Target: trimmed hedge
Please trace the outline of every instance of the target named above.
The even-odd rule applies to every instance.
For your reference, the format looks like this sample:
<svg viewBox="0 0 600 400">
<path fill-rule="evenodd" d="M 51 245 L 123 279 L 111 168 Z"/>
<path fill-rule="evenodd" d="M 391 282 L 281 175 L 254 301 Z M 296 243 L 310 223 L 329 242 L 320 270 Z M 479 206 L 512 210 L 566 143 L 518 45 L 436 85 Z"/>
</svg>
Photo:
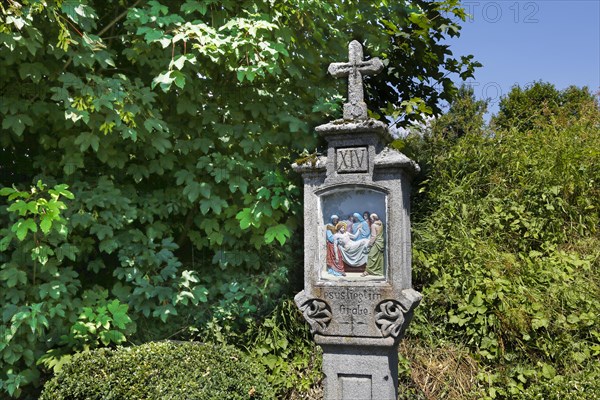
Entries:
<svg viewBox="0 0 600 400">
<path fill-rule="evenodd" d="M 133 400 L 138 399 L 150 400 L 155 399 L 275 399 L 274 390 L 266 379 L 266 375 L 263 367 L 241 351 L 229 346 L 219 346 L 191 343 L 155 342 L 129 348 L 120 348 L 116 350 L 102 349 L 77 354 L 55 377 L 46 383 L 40 400 L 119 399 Z"/>
</svg>

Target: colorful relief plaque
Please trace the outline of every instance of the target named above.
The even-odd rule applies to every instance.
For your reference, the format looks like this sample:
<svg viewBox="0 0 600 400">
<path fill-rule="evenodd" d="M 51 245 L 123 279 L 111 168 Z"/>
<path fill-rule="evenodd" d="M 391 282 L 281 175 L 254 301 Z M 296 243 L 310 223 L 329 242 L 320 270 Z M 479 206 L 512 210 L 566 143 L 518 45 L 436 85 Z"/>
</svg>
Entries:
<svg viewBox="0 0 600 400">
<path fill-rule="evenodd" d="M 324 230 L 320 246 L 321 254 L 320 260 L 325 259 L 324 263 L 316 265 L 320 270 L 320 279 L 355 280 L 384 279 L 387 259 L 385 242 L 387 222 L 386 215 L 386 194 L 377 190 L 355 187 L 335 191 L 321 197 L 321 213 Z"/>
</svg>

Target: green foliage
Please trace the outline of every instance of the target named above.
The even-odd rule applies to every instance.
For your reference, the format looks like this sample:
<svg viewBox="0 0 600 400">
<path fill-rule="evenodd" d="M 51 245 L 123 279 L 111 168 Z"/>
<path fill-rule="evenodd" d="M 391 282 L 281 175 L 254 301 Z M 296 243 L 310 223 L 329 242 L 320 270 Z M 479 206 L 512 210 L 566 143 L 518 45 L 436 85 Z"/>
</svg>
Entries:
<svg viewBox="0 0 600 400">
<path fill-rule="evenodd" d="M 201 315 L 191 315 L 191 320 L 197 322 L 191 327 L 185 323 L 182 329 L 189 330 L 193 337 L 204 342 L 212 342 L 224 344 L 235 344 L 241 346 L 246 346 L 253 340 L 249 339 L 249 332 L 253 332 L 256 325 L 257 318 L 262 318 L 280 303 L 281 294 L 290 289 L 290 282 L 294 277 L 285 264 L 271 270 L 269 275 L 257 274 L 250 274 L 246 276 L 241 276 L 235 271 L 224 269 L 220 276 L 214 275 L 205 275 L 200 278 L 203 285 L 211 288 L 208 298 L 211 308 Z M 294 253 L 288 256 L 294 259 L 298 259 L 302 248 L 296 248 Z M 226 260 L 233 256 L 225 252 L 221 255 Z M 197 311 L 191 309 L 181 314 L 194 313 Z"/>
<path fill-rule="evenodd" d="M 322 379 L 321 366 L 321 357 L 317 347 L 314 343 L 310 334 L 309 329 L 293 300 L 289 299 L 281 302 L 269 316 L 258 325 L 254 325 L 247 331 L 247 335 L 252 338 L 251 353 L 255 359 L 265 365 L 267 372 L 267 378 L 276 389 L 278 398 L 289 398 L 290 394 L 307 392 L 310 388 L 315 386 Z"/>
<path fill-rule="evenodd" d="M 20 191 L 15 188 L 7 187 L 0 189 L 0 196 L 7 196 L 8 201 L 13 203 L 5 210 L 19 215 L 9 232 L 5 228 L 2 232 L 2 240 L 0 250 L 5 251 L 15 238 L 19 241 L 23 241 L 29 231 L 34 234 L 38 232 L 38 225 L 43 235 L 48 235 L 52 229 L 52 225 L 55 224 L 54 230 L 59 234 L 66 235 L 65 220 L 60 216 L 61 210 L 67 209 L 64 202 L 60 200 L 61 195 L 67 199 L 74 199 L 74 195 L 68 190 L 68 186 L 64 184 L 54 186 L 54 188 L 46 191 L 47 186 L 39 179 L 37 183 L 29 192 Z M 43 265 L 47 262 L 47 257 L 51 251 L 39 249 L 35 251 L 35 258 Z"/>
<path fill-rule="evenodd" d="M 599 366 L 600 333 L 597 328 L 600 311 L 600 283 L 597 272 L 600 262 L 599 212 L 600 138 L 597 130 L 600 114 L 596 103 L 586 105 L 586 117 L 579 121 L 559 118 L 548 118 L 544 126 L 531 131 L 499 130 L 490 135 L 481 128 L 454 140 L 440 142 L 440 137 L 426 136 L 420 141 L 414 138 L 405 142 L 410 153 L 417 154 L 414 149 L 426 149 L 420 162 L 430 166 L 415 200 L 413 256 L 417 286 L 423 291 L 424 299 L 416 314 L 411 333 L 431 339 L 442 338 L 467 345 L 485 368 L 480 372 L 480 379 L 490 398 L 519 398 L 524 391 L 536 396 L 560 385 L 568 392 L 570 376 L 578 376 L 597 390 L 597 383 L 585 377 L 586 366 Z M 563 108 L 577 107 L 581 98 L 586 98 L 587 89 L 580 89 L 579 95 L 571 88 L 558 94 L 574 96 L 576 104 L 567 104 Z"/>
<path fill-rule="evenodd" d="M 448 112 L 437 118 L 432 125 L 432 136 L 439 136 L 450 140 L 470 134 L 478 134 L 484 125 L 483 117 L 487 110 L 487 103 L 483 100 L 475 100 L 474 88 L 464 85 L 459 88 L 457 95 L 450 104 Z"/>
<path fill-rule="evenodd" d="M 371 55 L 386 59 L 387 74 L 369 80 L 367 91 L 372 108 L 396 118 L 419 119 L 422 112 L 437 112 L 439 99 L 448 99 L 456 92 L 447 71 L 470 77 L 476 64 L 470 57 L 454 58 L 442 39 L 457 36 L 465 13 L 456 0 L 381 3 L 334 1 L 227 1 L 182 0 L 166 2 L 74 1 L 44 2 L 25 0 L 1 4 L 0 39 L 0 120 L 0 187 L 26 188 L 40 179 L 55 186 L 57 199 L 50 193 L 9 199 L 0 210 L 0 224 L 14 229 L 2 232 L 0 261 L 3 323 L 12 336 L 1 344 L 4 360 L 0 375 L 4 389 L 14 396 L 25 383 L 36 381 L 36 362 L 49 350 L 44 366 L 59 366 L 72 350 L 122 342 L 126 334 L 133 340 L 167 337 L 191 325 L 212 326 L 231 331 L 239 330 L 256 314 L 263 314 L 283 292 L 290 272 L 298 273 L 301 258 L 296 251 L 302 199 L 297 177 L 289 168 L 295 155 L 318 144 L 311 126 L 340 115 L 344 81 L 327 79 L 324 63 L 346 59 L 348 41 L 361 38 Z M 118 318 L 107 306 L 117 300 L 132 321 L 122 328 Z M 67 185 L 74 197 L 61 193 L 59 183 Z M 134 322 L 151 328 L 136 334 Z"/>
<path fill-rule="evenodd" d="M 234 345 L 239 348 L 246 348 L 252 358 L 264 367 L 266 372 L 265 377 L 273 387 L 276 398 L 293 398 L 304 395 L 317 387 L 322 377 L 320 350 L 313 341 L 308 326 L 293 300 L 285 299 L 278 302 L 271 308 L 275 308 L 266 316 L 257 320 L 255 313 L 252 319 L 245 314 L 242 307 L 236 308 L 234 302 L 230 303 L 226 307 L 221 303 L 211 321 L 207 322 L 202 328 L 194 332 L 197 338 L 206 342 L 218 343 L 222 345 Z M 233 324 L 233 319 L 239 319 L 245 315 L 243 329 Z M 237 298 L 241 299 L 245 296 L 240 294 Z"/>
<path fill-rule="evenodd" d="M 75 197 L 65 184 L 56 185 L 51 189 L 39 179 L 36 185 L 26 192 L 8 187 L 0 189 L 0 195 L 5 196 L 9 204 L 6 209 L 12 225 L 0 230 L 2 250 L 0 273 L 2 293 L 2 321 L 3 327 L 0 338 L 0 354 L 3 360 L 2 375 L 2 388 L 11 395 L 19 396 L 21 386 L 37 381 L 39 375 L 36 365 L 41 362 L 58 370 L 73 351 L 124 342 L 132 321 L 127 314 L 128 306 L 115 299 L 108 302 L 108 291 L 86 290 L 80 298 L 79 292 L 83 290 L 82 284 L 72 265 L 77 258 L 78 248 L 69 241 L 67 222 L 62 213 L 68 208 L 63 199 L 73 201 Z M 53 347 L 59 344 L 64 346 L 62 350 Z"/>
<path fill-rule="evenodd" d="M 428 2 L 418 0 L 410 2 L 383 2 L 384 8 L 381 2 L 357 2 L 350 5 L 336 4 L 337 8 L 347 9 L 353 17 L 344 22 L 353 35 L 364 39 L 372 50 L 390 61 L 382 73 L 373 79 L 373 84 L 377 91 L 368 91 L 367 96 L 371 102 L 377 105 L 380 113 L 390 116 L 401 125 L 422 120 L 424 115 L 441 114 L 440 101 L 451 101 L 457 93 L 457 89 L 447 72 L 454 72 L 464 80 L 473 76 L 475 68 L 480 67 L 480 63 L 474 61 L 472 55 L 453 58 L 448 45 L 443 44 L 443 37 L 460 37 L 460 27 L 456 22 L 465 21 L 466 15 L 458 0 Z M 391 42 L 387 43 L 381 40 L 381 25 L 385 26 L 383 32 L 390 37 Z M 400 90 L 396 92 L 388 89 L 390 85 Z M 435 90 L 438 83 L 443 90 Z M 370 26 L 377 27 L 374 32 L 370 30 Z"/>
<path fill-rule="evenodd" d="M 589 127 L 594 128 L 593 121 L 598 108 L 595 96 L 586 88 L 580 89 L 573 86 L 561 91 L 557 90 L 552 84 L 543 82 L 536 82 L 522 89 L 518 86 L 513 87 L 506 97 L 501 99 L 498 114 L 492 119 L 492 125 L 499 129 L 517 129 L 523 131 L 528 131 L 534 129 L 543 129 L 547 126 L 549 121 L 561 125 L 584 121 L 592 123 Z"/>
<path fill-rule="evenodd" d="M 595 399 L 600 397 L 600 386 L 598 382 L 600 378 L 600 369 L 597 365 L 594 367 L 588 367 L 577 373 L 567 377 L 561 376 L 555 376 L 550 379 L 542 380 L 533 384 L 522 393 L 518 397 L 524 400 L 558 400 L 562 399 L 583 400 Z"/>
<path fill-rule="evenodd" d="M 103 349 L 78 354 L 52 379 L 45 384 L 40 400 L 81 399 L 195 399 L 275 399 L 274 390 L 265 378 L 265 373 L 261 365 L 247 355 L 232 347 L 207 345 L 189 342 L 185 343 L 157 342 L 129 348 L 120 348 L 115 350 Z"/>
</svg>

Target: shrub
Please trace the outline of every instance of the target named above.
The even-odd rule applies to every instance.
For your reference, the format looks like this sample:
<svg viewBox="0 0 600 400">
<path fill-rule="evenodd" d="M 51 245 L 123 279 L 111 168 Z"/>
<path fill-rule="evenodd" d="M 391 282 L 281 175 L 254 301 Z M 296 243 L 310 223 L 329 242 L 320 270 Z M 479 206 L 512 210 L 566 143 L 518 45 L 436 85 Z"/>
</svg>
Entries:
<svg viewBox="0 0 600 400">
<path fill-rule="evenodd" d="M 268 379 L 277 391 L 278 398 L 291 398 L 305 396 L 312 390 L 317 388 L 322 376 L 321 369 L 322 357 L 320 348 L 315 345 L 310 334 L 308 325 L 292 299 L 286 299 L 280 303 L 268 317 L 259 324 L 249 327 L 248 333 L 253 339 L 251 351 L 258 361 L 265 365 L 268 372 Z"/>
<path fill-rule="evenodd" d="M 80 353 L 57 374 L 54 378 L 47 382 L 42 393 L 41 400 L 80 399 L 145 399 L 274 399 L 273 390 L 266 378 L 264 368 L 244 353 L 231 346 L 218 346 L 188 342 L 155 342 L 129 348 L 120 348 L 116 350 L 102 349 Z"/>
<path fill-rule="evenodd" d="M 569 399 L 575 387 L 566 383 L 579 380 L 589 386 L 595 382 L 586 375 L 586 366 L 600 364 L 600 277 L 597 272 L 600 265 L 600 192 L 598 184 L 600 177 L 600 145 L 598 104 L 586 100 L 586 92 L 570 89 L 557 93 L 558 98 L 571 98 L 574 103 L 560 103 L 560 109 L 544 120 L 541 116 L 532 127 L 513 126 L 491 132 L 482 127 L 481 132 L 472 132 L 452 140 L 439 136 L 414 137 L 406 142 L 407 152 L 414 154 L 426 172 L 413 203 L 413 252 L 415 287 L 425 295 L 410 327 L 410 335 L 433 343 L 450 342 L 467 349 L 480 366 L 479 381 L 489 398 L 502 399 L 522 398 L 523 392 L 531 393 L 530 398 L 549 398 L 543 394 L 561 389 Z M 562 117 L 569 109 L 581 110 L 579 119 Z M 526 100 L 536 103 L 534 92 L 528 92 Z M 507 107 L 517 101 L 511 98 L 503 103 Z"/>
</svg>

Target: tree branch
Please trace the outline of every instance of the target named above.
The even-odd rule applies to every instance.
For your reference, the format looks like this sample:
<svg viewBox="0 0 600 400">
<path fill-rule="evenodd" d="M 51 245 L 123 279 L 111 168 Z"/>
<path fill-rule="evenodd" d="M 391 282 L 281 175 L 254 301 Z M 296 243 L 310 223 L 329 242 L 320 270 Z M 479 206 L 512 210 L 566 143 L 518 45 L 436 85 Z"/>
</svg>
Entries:
<svg viewBox="0 0 600 400">
<path fill-rule="evenodd" d="M 129 7 L 120 14 L 117 16 L 96 35 L 100 37 L 116 24 L 118 22 L 127 15 L 128 10 L 138 5 L 141 1 L 142 0 L 137 0 L 133 5 Z M 65 71 L 72 61 L 72 57 L 68 59 L 63 68 L 63 71 Z M 78 32 L 82 36 L 83 36 L 79 31 Z"/>
<path fill-rule="evenodd" d="M 100 37 L 105 33 L 118 22 L 126 16 L 130 8 L 136 7 L 141 1 L 142 0 L 137 0 L 133 5 L 129 7 L 116 17 L 97 34 Z"/>
</svg>

